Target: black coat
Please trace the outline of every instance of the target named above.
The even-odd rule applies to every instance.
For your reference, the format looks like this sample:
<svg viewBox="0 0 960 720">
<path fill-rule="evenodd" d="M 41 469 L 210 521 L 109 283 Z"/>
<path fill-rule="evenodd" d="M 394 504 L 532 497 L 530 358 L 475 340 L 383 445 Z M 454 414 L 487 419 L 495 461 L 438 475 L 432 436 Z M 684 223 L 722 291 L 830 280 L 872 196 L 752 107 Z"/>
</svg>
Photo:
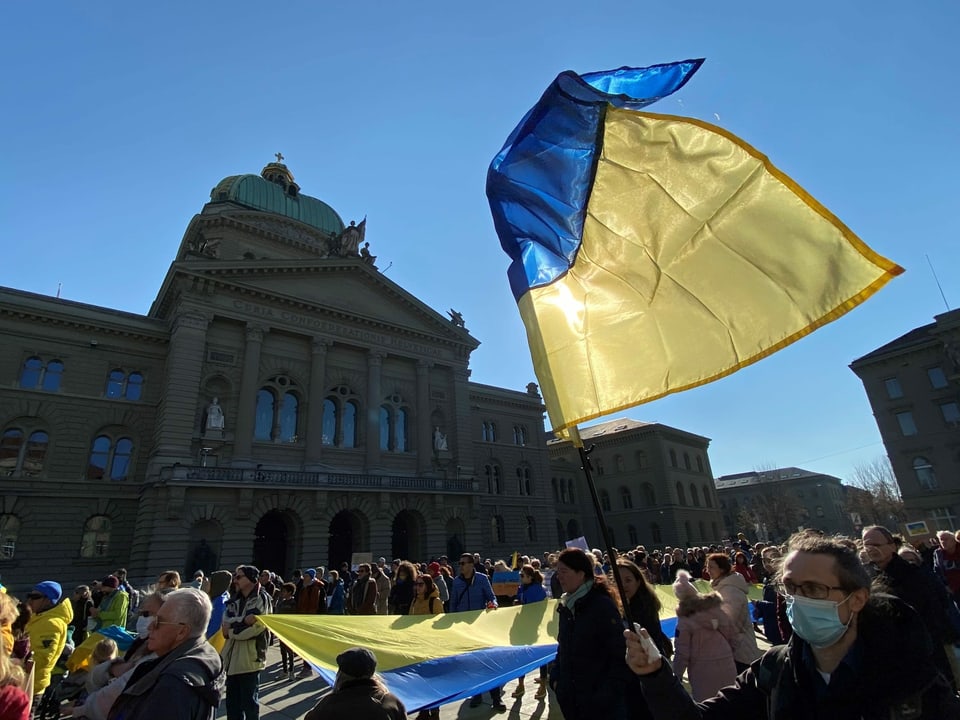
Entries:
<svg viewBox="0 0 960 720">
<path fill-rule="evenodd" d="M 317 705 L 304 716 L 304 720 L 339 720 L 346 718 L 353 720 L 405 720 L 407 717 L 405 708 L 401 701 L 392 694 L 383 692 L 373 679 L 356 679 L 344 683 L 338 691 L 329 693 L 322 698 Z"/>
<path fill-rule="evenodd" d="M 873 596 L 858 618 L 858 633 L 854 652 L 858 666 L 848 677 L 845 692 L 817 694 L 819 678 L 803 659 L 810 651 L 809 646 L 795 634 L 787 645 L 773 648 L 738 677 L 735 685 L 722 689 L 718 695 L 697 705 L 686 692 L 666 662 L 658 672 L 641 677 L 644 699 L 657 720 L 865 720 L 960 720 L 960 703 L 946 680 L 937 670 L 932 657 L 932 643 L 918 615 L 906 604 L 892 596 Z"/>
<path fill-rule="evenodd" d="M 550 673 L 550 683 L 556 694 L 565 720 L 621 720 L 626 717 L 625 693 L 631 674 L 625 663 L 625 642 L 623 636 L 623 622 L 618 608 L 605 589 L 595 586 L 576 602 L 573 613 L 562 604 L 558 607 L 559 617 L 558 648 L 556 661 Z"/>
</svg>

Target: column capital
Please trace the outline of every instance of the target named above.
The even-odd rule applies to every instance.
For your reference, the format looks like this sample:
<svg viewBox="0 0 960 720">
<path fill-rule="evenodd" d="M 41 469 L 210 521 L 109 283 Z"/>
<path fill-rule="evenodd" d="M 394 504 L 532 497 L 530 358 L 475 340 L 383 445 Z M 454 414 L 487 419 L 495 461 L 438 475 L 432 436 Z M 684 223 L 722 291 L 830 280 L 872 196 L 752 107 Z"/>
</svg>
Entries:
<svg viewBox="0 0 960 720">
<path fill-rule="evenodd" d="M 175 332 L 182 329 L 206 330 L 212 318 L 207 314 L 197 310 L 186 310 L 176 315 L 173 320 L 172 329 Z"/>
<path fill-rule="evenodd" d="M 382 362 L 386 355 L 384 351 L 377 349 L 370 349 L 367 354 L 368 366 L 378 366 L 382 365 Z"/>
<path fill-rule="evenodd" d="M 432 361 L 420 359 L 416 363 L 416 370 L 418 375 L 424 375 L 435 365 Z"/>
<path fill-rule="evenodd" d="M 330 338 L 313 337 L 311 343 L 312 355 L 324 355 L 334 343 Z"/>
<path fill-rule="evenodd" d="M 248 323 L 246 327 L 246 338 L 247 342 L 262 343 L 265 333 L 269 332 L 269 328 L 259 324 Z"/>
</svg>

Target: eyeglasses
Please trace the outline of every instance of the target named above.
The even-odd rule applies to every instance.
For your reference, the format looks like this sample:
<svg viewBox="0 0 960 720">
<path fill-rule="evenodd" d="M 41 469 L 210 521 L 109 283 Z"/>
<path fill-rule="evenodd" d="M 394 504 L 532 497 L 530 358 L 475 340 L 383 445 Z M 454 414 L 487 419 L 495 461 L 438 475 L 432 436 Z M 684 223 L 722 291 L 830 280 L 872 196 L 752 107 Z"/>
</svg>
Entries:
<svg viewBox="0 0 960 720">
<path fill-rule="evenodd" d="M 160 621 L 159 616 L 155 616 L 154 627 L 165 625 L 179 625 L 184 626 L 187 624 L 182 622 L 168 621 Z"/>
<path fill-rule="evenodd" d="M 827 599 L 831 591 L 836 590 L 844 590 L 844 587 L 834 586 L 829 586 L 824 584 L 813 582 L 809 582 L 797 584 L 787 578 L 779 583 L 777 589 L 780 594 L 788 596 L 799 595 L 807 598 L 820 600 Z"/>
</svg>

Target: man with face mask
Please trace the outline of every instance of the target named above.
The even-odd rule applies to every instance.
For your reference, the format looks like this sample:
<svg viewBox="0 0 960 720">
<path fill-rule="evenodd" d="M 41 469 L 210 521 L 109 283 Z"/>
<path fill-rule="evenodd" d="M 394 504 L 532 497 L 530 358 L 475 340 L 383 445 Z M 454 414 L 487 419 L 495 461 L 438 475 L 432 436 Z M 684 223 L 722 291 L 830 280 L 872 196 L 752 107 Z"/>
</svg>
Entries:
<svg viewBox="0 0 960 720">
<path fill-rule="evenodd" d="M 648 651 L 643 636 L 627 630 L 627 664 L 640 677 L 644 698 L 655 720 L 709 719 L 810 720 L 822 718 L 882 720 L 954 720 L 960 717 L 960 702 L 932 659 L 933 644 L 917 613 L 898 598 L 880 594 L 871 595 L 869 578 L 855 551 L 838 540 L 807 531 L 791 536 L 779 579 L 793 633 L 789 644 L 773 648 L 741 674 L 734 685 L 722 689 L 718 695 L 698 704 L 686 693 L 669 664 L 656 650 Z"/>
</svg>

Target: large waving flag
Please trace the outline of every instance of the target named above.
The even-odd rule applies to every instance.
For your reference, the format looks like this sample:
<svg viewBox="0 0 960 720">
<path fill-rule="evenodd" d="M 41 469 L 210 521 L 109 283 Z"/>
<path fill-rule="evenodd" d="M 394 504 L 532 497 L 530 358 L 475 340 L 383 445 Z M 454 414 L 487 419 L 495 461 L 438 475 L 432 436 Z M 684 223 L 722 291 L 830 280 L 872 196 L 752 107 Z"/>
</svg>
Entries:
<svg viewBox="0 0 960 720">
<path fill-rule="evenodd" d="M 331 686 L 337 673 L 336 656 L 350 647 L 361 646 L 372 650 L 378 658 L 378 672 L 391 692 L 397 696 L 410 712 L 456 701 L 502 685 L 551 661 L 555 657 L 558 620 L 555 600 L 497 609 L 426 616 L 405 616 L 263 615 L 259 619 L 296 653 L 307 660 Z"/>
<path fill-rule="evenodd" d="M 710 382 L 769 355 L 849 311 L 903 270 L 871 250 L 852 231 L 750 145 L 722 129 L 694 119 L 646 113 L 639 109 L 681 88 L 703 61 L 691 60 L 673 64 L 579 75 L 561 73 L 512 133 L 488 170 L 487 193 L 500 243 L 513 260 L 508 275 L 526 329 L 534 365 L 553 428 L 561 434 L 582 422 Z"/>
</svg>

